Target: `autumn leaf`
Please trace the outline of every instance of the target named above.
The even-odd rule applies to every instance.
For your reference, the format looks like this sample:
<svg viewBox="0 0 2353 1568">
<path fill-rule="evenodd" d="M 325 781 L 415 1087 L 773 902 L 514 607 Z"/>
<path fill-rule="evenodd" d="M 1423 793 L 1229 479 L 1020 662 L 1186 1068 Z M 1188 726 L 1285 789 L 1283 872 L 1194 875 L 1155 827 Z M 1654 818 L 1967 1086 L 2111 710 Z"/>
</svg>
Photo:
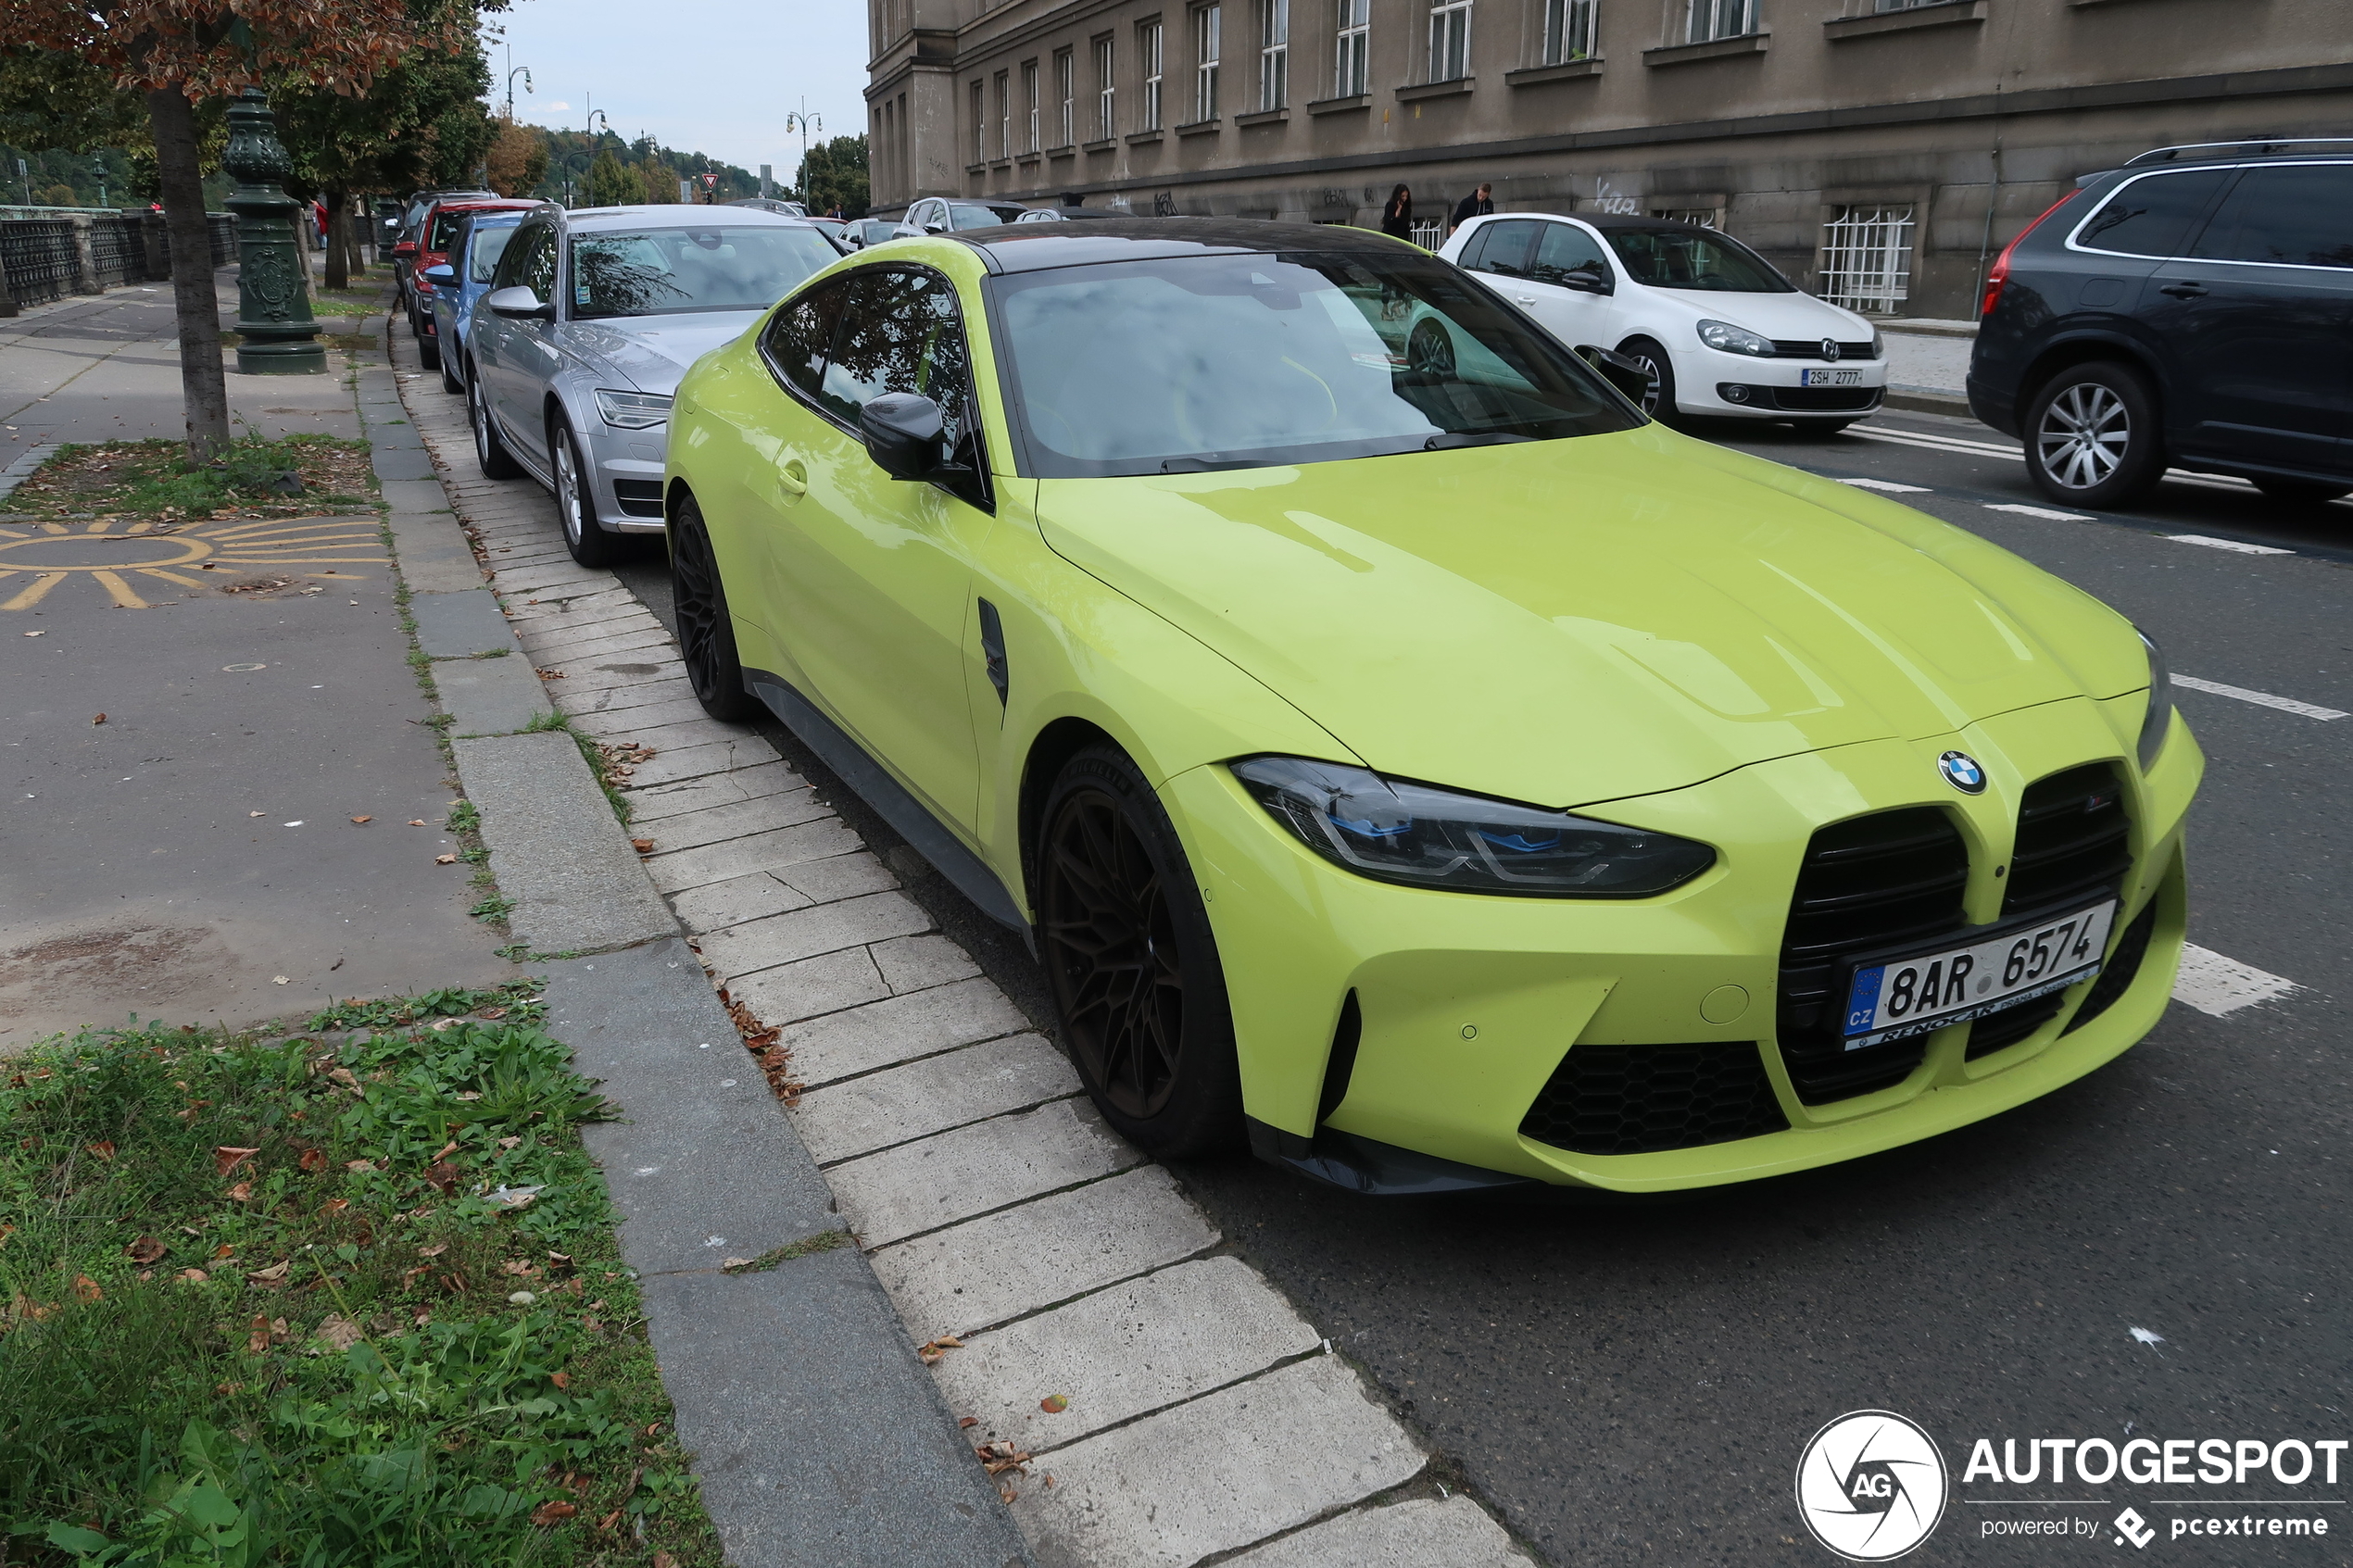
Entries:
<svg viewBox="0 0 2353 1568">
<path fill-rule="evenodd" d="M 369 815 L 354 816 L 348 820 L 355 825 L 364 824 L 372 821 L 372 817 Z"/>
<path fill-rule="evenodd" d="M 101 1140 L 87 1145 L 88 1152 L 102 1160 L 111 1160 L 116 1152 L 117 1147 L 115 1143 L 109 1140 Z"/>
<path fill-rule="evenodd" d="M 449 1244 L 446 1241 L 434 1243 L 417 1248 L 417 1255 L 428 1259 L 437 1257 L 447 1251 Z"/>
<path fill-rule="evenodd" d="M 321 1206 L 320 1214 L 325 1218 L 333 1218 L 350 1207 L 349 1200 L 339 1198 L 326 1199 Z"/>
<path fill-rule="evenodd" d="M 328 1163 L 327 1158 L 323 1151 L 315 1148 L 303 1150 L 298 1162 L 301 1170 L 308 1173 L 313 1173 L 324 1170 Z"/>
<path fill-rule="evenodd" d="M 434 863 L 438 865 L 454 865 L 458 863 L 458 857 L 454 853 L 436 856 Z"/>
<path fill-rule="evenodd" d="M 1053 1414 L 1061 1413 L 1069 1408 L 1069 1400 L 1065 1396 L 1054 1393 L 1040 1400 L 1040 1410 L 1047 1413 Z"/>
<path fill-rule="evenodd" d="M 446 1196 L 453 1194 L 459 1173 L 457 1167 L 445 1160 L 437 1160 L 424 1172 L 424 1179 Z"/>
<path fill-rule="evenodd" d="M 175 1277 L 183 1282 L 191 1284 L 204 1284 L 209 1277 L 207 1272 L 201 1268 L 186 1267 L 178 1272 Z"/>
<path fill-rule="evenodd" d="M 248 1272 L 245 1276 L 248 1284 L 266 1288 L 273 1288 L 285 1285 L 290 1270 L 290 1258 L 262 1269 Z"/>
<path fill-rule="evenodd" d="M 318 1331 L 316 1336 L 334 1351 L 341 1351 L 366 1336 L 361 1324 L 338 1313 L 330 1313 Z"/>
<path fill-rule="evenodd" d="M 633 838 L 631 842 L 633 846 L 641 855 L 650 853 L 656 846 L 652 838 Z"/>
<path fill-rule="evenodd" d="M 72 1289 L 76 1298 L 86 1302 L 94 1302 L 103 1299 L 104 1293 L 101 1287 L 86 1274 L 78 1273 L 73 1281 Z"/>
<path fill-rule="evenodd" d="M 550 1374 L 550 1381 L 560 1389 L 568 1390 L 570 1382 L 569 1374 L 560 1371 Z"/>
<path fill-rule="evenodd" d="M 567 1501 L 554 1500 L 543 1504 L 532 1513 L 531 1520 L 534 1524 L 543 1527 L 550 1527 L 576 1514 L 578 1510 L 575 1504 Z"/>
<path fill-rule="evenodd" d="M 973 1416 L 965 1416 L 959 1421 L 960 1428 L 968 1429 L 977 1424 L 979 1418 Z"/>
<path fill-rule="evenodd" d="M 253 1197 L 252 1183 L 248 1180 L 237 1184 L 229 1189 L 226 1196 L 231 1200 L 240 1202 L 249 1201 Z"/>
<path fill-rule="evenodd" d="M 377 1169 L 374 1161 L 368 1160 L 354 1160 L 346 1162 L 344 1167 L 346 1171 L 355 1173 L 363 1172 L 371 1172 Z"/>
<path fill-rule="evenodd" d="M 101 712 L 93 717 L 92 723 L 95 725 L 102 725 L 107 721 L 107 713 Z"/>
<path fill-rule="evenodd" d="M 143 1266 L 155 1263 L 165 1255 L 167 1248 L 164 1243 L 153 1236 L 142 1236 L 124 1248 L 125 1254 L 132 1262 Z"/>
<path fill-rule="evenodd" d="M 225 1177 L 238 1165 L 259 1152 L 258 1148 L 220 1146 L 213 1149 L 217 1175 Z"/>
</svg>

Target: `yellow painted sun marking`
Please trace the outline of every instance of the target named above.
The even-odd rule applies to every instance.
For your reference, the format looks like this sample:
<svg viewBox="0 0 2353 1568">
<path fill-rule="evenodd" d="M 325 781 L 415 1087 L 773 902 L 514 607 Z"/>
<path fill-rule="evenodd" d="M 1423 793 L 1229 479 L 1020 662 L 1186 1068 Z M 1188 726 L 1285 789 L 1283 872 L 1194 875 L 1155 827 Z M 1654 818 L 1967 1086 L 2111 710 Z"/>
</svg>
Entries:
<svg viewBox="0 0 2353 1568">
<path fill-rule="evenodd" d="M 82 602 L 133 608 L 149 608 L 130 579 L 133 575 L 199 590 L 236 579 L 228 571 L 210 580 L 201 573 L 220 569 L 287 570 L 287 575 L 350 582 L 370 575 L 358 568 L 385 564 L 379 522 L 371 515 L 166 523 L 107 517 L 86 521 L 0 525 L 0 612 L 30 609 L 41 604 L 62 584 L 82 580 L 96 591 Z"/>
</svg>

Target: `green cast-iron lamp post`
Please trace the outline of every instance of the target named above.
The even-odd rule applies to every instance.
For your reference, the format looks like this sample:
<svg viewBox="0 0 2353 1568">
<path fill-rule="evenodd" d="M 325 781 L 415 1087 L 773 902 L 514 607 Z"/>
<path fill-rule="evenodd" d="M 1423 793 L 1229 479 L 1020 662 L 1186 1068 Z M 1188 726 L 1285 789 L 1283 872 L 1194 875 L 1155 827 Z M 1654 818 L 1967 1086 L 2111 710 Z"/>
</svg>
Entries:
<svg viewBox="0 0 2353 1568">
<path fill-rule="evenodd" d="M 288 155 L 277 137 L 265 93 L 249 88 L 229 108 L 230 137 L 223 165 L 238 183 L 224 204 L 236 218 L 240 265 L 237 369 L 244 373 L 321 373 L 328 368 L 306 287 L 308 268 L 292 219 L 302 205 L 283 191 L 282 182 L 291 169 Z"/>
</svg>

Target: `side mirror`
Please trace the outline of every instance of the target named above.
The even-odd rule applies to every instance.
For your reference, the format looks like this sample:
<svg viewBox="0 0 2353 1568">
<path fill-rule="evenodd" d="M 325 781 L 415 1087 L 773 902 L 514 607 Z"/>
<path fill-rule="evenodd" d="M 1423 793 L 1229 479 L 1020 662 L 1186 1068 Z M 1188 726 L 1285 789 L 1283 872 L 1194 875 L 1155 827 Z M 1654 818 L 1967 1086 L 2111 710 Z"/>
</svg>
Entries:
<svg viewBox="0 0 2353 1568">
<path fill-rule="evenodd" d="M 540 301 L 534 292 L 526 287 L 514 286 L 493 291 L 484 301 L 494 315 L 509 319 L 537 319 L 552 320 L 554 317 L 553 307 Z"/>
<path fill-rule="evenodd" d="M 425 282 L 436 287 L 456 286 L 458 280 L 454 268 L 446 262 L 427 269 L 421 274 Z"/>
<path fill-rule="evenodd" d="M 1598 272 L 1578 270 L 1560 274 L 1556 280 L 1560 285 L 1575 291 L 1608 295 L 1614 293 L 1613 280 Z"/>
<path fill-rule="evenodd" d="M 1628 357 L 1596 345 L 1587 345 L 1576 347 L 1575 352 L 1606 381 L 1638 408 L 1642 408 L 1652 393 L 1651 378 L 1642 366 Z"/>
<path fill-rule="evenodd" d="M 894 480 L 919 481 L 935 477 L 944 467 L 945 422 L 939 408 L 932 399 L 911 394 L 894 393 L 876 396 L 865 404 L 860 413 L 860 426 L 873 461 Z"/>
<path fill-rule="evenodd" d="M 395 256 L 400 257 L 412 257 L 416 253 L 418 248 L 417 242 L 410 240 L 401 240 L 396 243 L 394 248 Z"/>
</svg>

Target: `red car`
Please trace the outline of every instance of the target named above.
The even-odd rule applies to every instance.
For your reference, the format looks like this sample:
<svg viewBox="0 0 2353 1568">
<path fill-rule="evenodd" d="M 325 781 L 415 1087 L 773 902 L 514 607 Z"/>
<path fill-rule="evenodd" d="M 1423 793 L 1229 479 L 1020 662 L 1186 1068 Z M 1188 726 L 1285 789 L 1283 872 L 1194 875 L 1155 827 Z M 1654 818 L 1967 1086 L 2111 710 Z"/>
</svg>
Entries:
<svg viewBox="0 0 2353 1568">
<path fill-rule="evenodd" d="M 419 341 L 422 364 L 428 370 L 439 365 L 439 350 L 432 305 L 433 285 L 425 280 L 426 270 L 446 261 L 449 245 L 466 216 L 485 211 L 528 210 L 543 204 L 530 199 L 469 197 L 437 200 L 422 215 L 416 242 L 404 242 L 395 252 L 415 246 L 407 259 L 408 312 L 412 333 Z"/>
</svg>

